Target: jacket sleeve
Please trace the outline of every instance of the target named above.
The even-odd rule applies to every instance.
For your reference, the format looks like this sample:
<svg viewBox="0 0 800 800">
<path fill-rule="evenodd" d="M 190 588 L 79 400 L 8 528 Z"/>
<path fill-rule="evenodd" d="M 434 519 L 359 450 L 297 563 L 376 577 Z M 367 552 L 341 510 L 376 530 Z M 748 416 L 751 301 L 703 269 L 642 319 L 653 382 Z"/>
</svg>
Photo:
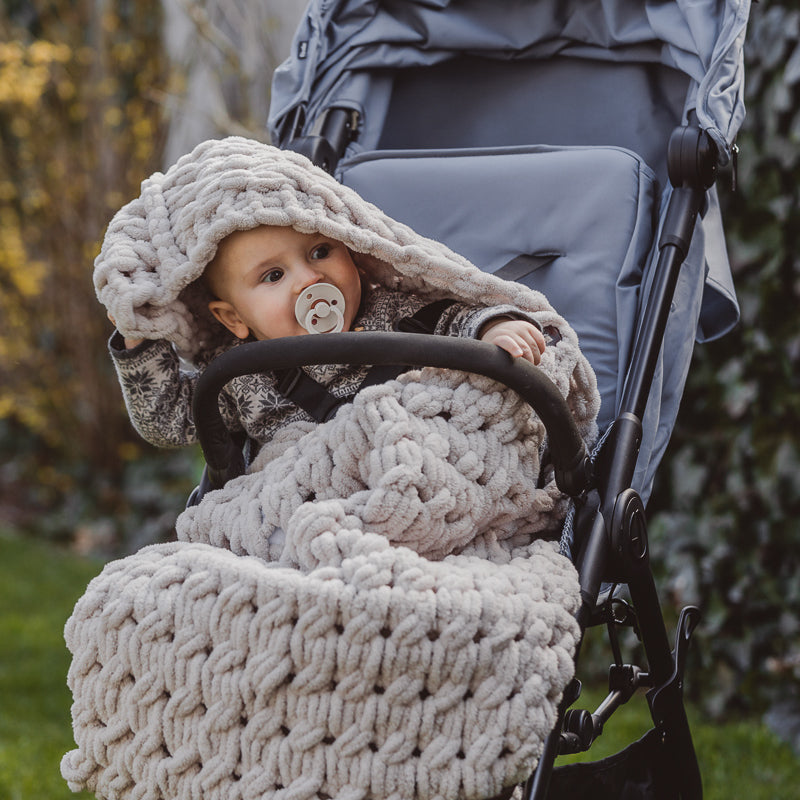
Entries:
<svg viewBox="0 0 800 800">
<path fill-rule="evenodd" d="M 478 306 L 454 301 L 441 312 L 433 331 L 437 335 L 444 335 L 465 338 L 477 338 L 482 328 L 486 323 L 499 317 L 527 320 L 541 330 L 542 326 L 533 316 L 510 304 L 495 306 Z M 387 290 L 373 287 L 368 297 L 368 308 L 364 316 L 370 329 L 385 327 L 389 329 L 397 329 L 398 322 L 411 317 L 427 305 L 426 301 L 418 296 L 400 290 Z M 375 325 L 375 320 L 380 320 L 380 325 Z"/>
<path fill-rule="evenodd" d="M 178 356 L 170 342 L 146 340 L 135 348 L 125 349 L 121 335 L 116 331 L 109 341 L 109 348 L 132 424 L 141 437 L 157 447 L 180 447 L 197 442 L 197 435 L 192 413 L 192 400 L 199 372 L 183 368 Z M 227 425 L 233 428 L 240 427 L 227 402 L 220 405 Z"/>
<path fill-rule="evenodd" d="M 435 329 L 435 334 L 477 339 L 480 332 L 484 325 L 490 321 L 500 317 L 505 318 L 526 320 L 541 330 L 541 324 L 530 314 L 524 312 L 512 305 L 505 305 L 485 307 L 454 303 L 443 312 Z"/>
</svg>

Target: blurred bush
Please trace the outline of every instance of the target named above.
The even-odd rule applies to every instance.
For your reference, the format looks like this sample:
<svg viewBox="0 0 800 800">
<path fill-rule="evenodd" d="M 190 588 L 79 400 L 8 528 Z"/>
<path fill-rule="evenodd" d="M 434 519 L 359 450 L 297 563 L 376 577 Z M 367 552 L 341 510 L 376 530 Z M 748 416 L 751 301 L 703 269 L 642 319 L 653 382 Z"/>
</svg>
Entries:
<svg viewBox="0 0 800 800">
<path fill-rule="evenodd" d="M 719 342 L 697 348 L 678 422 L 651 506 L 653 548 L 674 606 L 696 602 L 704 612 L 703 628 L 694 639 L 689 687 L 710 713 L 769 708 L 772 725 L 800 750 L 800 455 L 800 159 L 800 2 L 788 0 L 753 5 L 746 46 L 748 115 L 739 137 L 738 192 L 728 191 L 724 174 L 720 183 L 731 259 L 743 317 L 737 329 Z"/>
<path fill-rule="evenodd" d="M 0 9 L 0 524 L 9 524 L 40 537 L 71 543 L 82 549 L 111 556 L 172 535 L 173 521 L 198 477 L 199 457 L 197 451 L 156 451 L 137 438 L 128 420 L 105 343 L 112 329 L 92 289 L 92 265 L 109 220 L 121 205 L 138 195 L 140 181 L 163 166 L 165 150 L 191 147 L 203 137 L 236 133 L 264 136 L 269 81 L 274 64 L 273 49 L 282 29 L 269 4 L 255 5 L 242 0 L 5 0 Z"/>
<path fill-rule="evenodd" d="M 110 330 L 91 290 L 91 265 L 108 221 L 120 205 L 138 193 L 138 182 L 160 166 L 166 135 L 164 98 L 175 97 L 174 76 L 165 63 L 160 0 L 115 3 L 108 0 L 6 0 L 0 11 L 0 519 L 42 536 L 113 554 L 167 536 L 198 470 L 194 451 L 154 452 L 136 439 L 127 420 L 104 343 Z M 769 718 L 784 736 L 800 738 L 800 404 L 800 208 L 800 0 L 754 4 L 746 49 L 748 115 L 740 136 L 739 189 L 731 194 L 723 174 L 720 185 L 731 256 L 742 309 L 742 324 L 724 340 L 697 349 L 679 420 L 651 504 L 653 550 L 671 606 L 697 603 L 704 611 L 704 627 L 695 639 L 688 688 L 711 713 L 771 708 Z M 201 40 L 217 39 L 207 29 L 211 17 L 194 10 Z M 226 126 L 253 123 L 239 120 L 233 102 L 223 115 Z M 219 45 L 229 63 L 236 48 Z"/>
<path fill-rule="evenodd" d="M 137 193 L 140 180 L 158 167 L 164 134 L 163 114 L 155 95 L 167 80 L 160 40 L 160 1 L 118 3 L 89 1 L 11 2 L 0 8 L 0 421 L 0 454 L 3 462 L 0 486 L 0 517 L 55 538 L 73 538 L 82 520 L 126 509 L 125 483 L 147 449 L 136 440 L 126 417 L 104 343 L 111 329 L 94 296 L 91 280 L 92 262 L 112 212 Z M 102 541 L 127 539 L 119 524 L 98 538 Z M 148 515 L 142 508 L 135 510 L 140 519 Z"/>
</svg>

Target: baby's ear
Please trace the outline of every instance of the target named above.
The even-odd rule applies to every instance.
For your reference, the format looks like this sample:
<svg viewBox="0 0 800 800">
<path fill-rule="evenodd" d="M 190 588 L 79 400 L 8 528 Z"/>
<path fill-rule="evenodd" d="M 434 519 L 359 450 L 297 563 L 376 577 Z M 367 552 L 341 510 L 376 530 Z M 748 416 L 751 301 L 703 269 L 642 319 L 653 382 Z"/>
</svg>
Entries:
<svg viewBox="0 0 800 800">
<path fill-rule="evenodd" d="M 248 326 L 242 321 L 233 305 L 227 301 L 219 300 L 213 300 L 208 303 L 208 307 L 214 317 L 239 339 L 244 339 L 248 338 L 250 332 Z"/>
</svg>

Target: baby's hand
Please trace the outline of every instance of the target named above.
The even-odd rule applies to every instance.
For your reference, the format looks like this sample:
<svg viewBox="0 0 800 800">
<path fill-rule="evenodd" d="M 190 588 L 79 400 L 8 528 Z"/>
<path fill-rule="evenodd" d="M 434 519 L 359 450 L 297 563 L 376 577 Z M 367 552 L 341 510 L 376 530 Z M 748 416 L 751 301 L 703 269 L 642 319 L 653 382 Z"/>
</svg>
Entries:
<svg viewBox="0 0 800 800">
<path fill-rule="evenodd" d="M 538 328 L 529 322 L 522 320 L 500 319 L 491 321 L 484 326 L 479 337 L 481 341 L 496 344 L 514 357 L 521 357 L 536 365 L 540 364 L 542 354 L 546 346 L 544 336 Z"/>
<path fill-rule="evenodd" d="M 132 339 L 124 338 L 125 349 L 132 349 L 136 347 L 144 341 L 143 339 L 134 340 Z M 110 312 L 107 315 L 109 320 L 116 328 L 116 323 L 114 318 Z"/>
</svg>

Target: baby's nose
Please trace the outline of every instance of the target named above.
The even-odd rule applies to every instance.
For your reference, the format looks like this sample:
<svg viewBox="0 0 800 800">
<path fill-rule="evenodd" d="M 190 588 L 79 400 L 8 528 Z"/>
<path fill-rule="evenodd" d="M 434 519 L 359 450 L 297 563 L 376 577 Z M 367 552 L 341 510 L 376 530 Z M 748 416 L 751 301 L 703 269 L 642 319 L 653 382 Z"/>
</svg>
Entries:
<svg viewBox="0 0 800 800">
<path fill-rule="evenodd" d="M 321 281 L 324 277 L 322 273 L 318 270 L 308 266 L 304 266 L 297 274 L 298 291 L 301 291 L 310 286 Z"/>
</svg>

